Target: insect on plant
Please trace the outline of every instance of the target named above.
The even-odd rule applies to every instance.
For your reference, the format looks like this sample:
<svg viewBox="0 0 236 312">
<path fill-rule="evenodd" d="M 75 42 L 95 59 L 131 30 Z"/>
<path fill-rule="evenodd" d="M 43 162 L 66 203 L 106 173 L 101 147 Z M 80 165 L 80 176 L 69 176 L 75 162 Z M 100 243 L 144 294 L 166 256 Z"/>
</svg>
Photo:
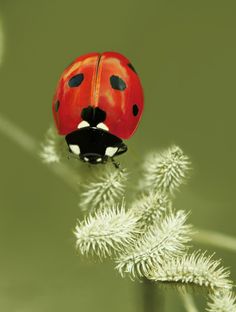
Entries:
<svg viewBox="0 0 236 312">
<path fill-rule="evenodd" d="M 122 276 L 128 276 L 133 280 L 141 282 L 148 287 L 148 291 L 161 285 L 168 287 L 174 284 L 180 293 L 187 311 L 192 312 L 197 311 L 192 297 L 188 294 L 188 290 L 193 288 L 204 289 L 207 300 L 206 312 L 236 312 L 234 285 L 230 277 L 230 273 L 214 255 L 206 251 L 196 250 L 191 246 L 196 230 L 188 222 L 189 211 L 175 209 L 174 199 L 182 184 L 186 182 L 191 168 L 190 158 L 179 147 L 174 145 L 164 150 L 144 155 L 140 165 L 142 169 L 134 186 L 132 176 L 136 169 L 115 168 L 109 161 L 128 150 L 123 140 L 129 139 L 135 132 L 143 112 L 144 97 L 140 80 L 131 62 L 124 56 L 115 52 L 106 52 L 102 53 L 90 53 L 79 57 L 65 69 L 59 81 L 53 100 L 53 114 L 57 132 L 53 127 L 49 129 L 39 151 L 38 143 L 26 132 L 0 114 L 0 132 L 31 155 L 46 163 L 51 171 L 75 189 L 79 196 L 80 217 L 74 227 L 75 246 L 81 256 L 91 256 L 101 260 L 108 258 L 113 259 L 115 268 Z M 213 245 L 219 245 L 224 248 L 226 242 L 231 250 L 235 251 L 235 239 L 220 234 L 214 235 L 207 231 L 204 240 Z M 149 304 L 146 300 L 145 312 L 164 311 L 161 306 Z M 0 22 L 0 65 L 3 59 L 3 34 Z M 77 160 L 68 161 L 68 150 Z M 78 158 L 87 164 L 77 162 Z M 99 166 L 86 166 L 91 164 Z"/>
<path fill-rule="evenodd" d="M 77 156 L 80 160 L 94 164 L 104 163 L 108 160 L 127 151 L 127 147 L 122 140 L 130 138 L 133 134 L 141 117 L 143 109 L 143 92 L 140 80 L 134 68 L 128 59 L 119 53 L 113 52 L 106 52 L 102 53 L 90 53 L 79 57 L 69 66 L 65 69 L 59 81 L 53 101 L 53 113 L 56 126 L 60 135 L 64 135 L 70 152 Z"/>
</svg>

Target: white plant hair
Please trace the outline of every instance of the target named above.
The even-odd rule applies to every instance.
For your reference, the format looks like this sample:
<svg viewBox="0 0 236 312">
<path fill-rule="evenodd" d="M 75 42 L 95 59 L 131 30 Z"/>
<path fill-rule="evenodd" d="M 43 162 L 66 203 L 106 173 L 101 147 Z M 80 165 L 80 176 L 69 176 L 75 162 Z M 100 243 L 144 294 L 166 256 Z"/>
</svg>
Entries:
<svg viewBox="0 0 236 312">
<path fill-rule="evenodd" d="M 117 270 L 122 276 L 127 275 L 132 278 L 147 279 L 162 285 L 176 285 L 178 289 L 187 291 L 187 287 L 197 287 L 207 289 L 209 296 L 209 301 L 207 307 L 207 312 L 236 312 L 235 296 L 232 291 L 232 283 L 229 277 L 229 271 L 222 266 L 220 260 L 213 259 L 213 255 L 209 255 L 205 252 L 190 250 L 189 243 L 194 232 L 192 226 L 186 223 L 188 215 L 185 211 L 173 209 L 172 196 L 186 180 L 190 169 L 190 163 L 189 159 L 178 146 L 173 146 L 160 153 L 152 153 L 147 156 L 143 166 L 143 175 L 138 182 L 141 187 L 136 197 L 132 196 L 135 200 L 126 204 L 126 185 L 128 177 L 126 169 L 121 170 L 108 165 L 101 170 L 95 171 L 96 175 L 87 179 L 81 184 L 79 205 L 86 217 L 82 220 L 78 221 L 74 232 L 76 239 L 76 246 L 82 255 L 91 256 L 96 256 L 102 259 L 109 257 L 115 261 Z M 41 155 L 42 159 L 48 163 L 58 161 L 61 157 L 57 158 L 58 145 L 52 132 L 48 132 L 47 142 Z M 193 305 L 192 297 L 187 297 L 186 307 Z M 190 311 L 196 311 L 195 307 Z"/>
<path fill-rule="evenodd" d="M 148 155 L 145 161 L 143 166 L 144 170 L 144 178 L 141 183 L 142 187 L 148 190 L 152 189 L 158 191 L 173 194 L 186 179 L 188 173 L 190 168 L 190 163 L 189 159 L 178 146 L 173 145 L 168 149 L 160 153 L 152 153 Z"/>
<path fill-rule="evenodd" d="M 160 221 L 167 213 L 171 211 L 172 205 L 171 201 L 166 195 L 159 192 L 155 192 L 151 191 L 152 192 L 141 194 L 132 204 L 131 208 L 130 208 L 135 214 L 138 218 L 138 222 L 140 227 L 142 230 L 142 232 L 144 232 L 152 225 Z"/>
<path fill-rule="evenodd" d="M 234 293 L 232 291 L 224 290 L 218 289 L 220 290 L 218 290 L 214 292 L 209 295 L 209 299 L 208 305 L 206 310 L 209 312 L 235 312 L 236 310 L 236 297 Z"/>
<path fill-rule="evenodd" d="M 127 180 L 127 172 L 125 169 L 119 170 L 115 170 L 108 165 L 99 176 L 94 178 L 87 182 L 82 187 L 80 194 L 80 200 L 79 205 L 82 210 L 94 210 L 95 208 L 99 209 L 105 206 L 109 208 L 114 206 L 123 198 L 125 189 L 125 184 Z"/>
<path fill-rule="evenodd" d="M 181 285 L 194 285 L 213 289 L 216 288 L 229 289 L 232 287 L 232 283 L 229 279 L 229 271 L 222 267 L 220 260 L 213 260 L 213 255 L 206 256 L 206 252 L 202 253 L 198 251 L 191 254 L 185 254 L 181 256 L 176 257 L 172 257 L 170 260 L 164 261 L 156 266 L 149 274 L 149 279 L 159 282 L 170 282 L 175 283 Z"/>
<path fill-rule="evenodd" d="M 137 219 L 130 211 L 126 212 L 124 207 L 124 203 L 122 203 L 121 207 L 110 207 L 110 209 L 100 210 L 93 215 L 89 215 L 86 219 L 76 225 L 75 231 L 76 241 L 76 245 L 82 254 L 88 255 L 89 253 L 98 255 L 101 259 L 107 256 L 111 256 L 115 252 L 123 250 L 127 245 L 134 243 L 135 239 L 135 233 L 137 233 L 136 224 Z"/>
<path fill-rule="evenodd" d="M 46 134 L 44 143 L 41 146 L 40 156 L 43 162 L 46 163 L 50 164 L 51 163 L 57 163 L 60 161 L 60 157 L 58 152 L 57 145 L 58 136 L 57 136 L 54 128 L 50 127 L 47 132 Z"/>
<path fill-rule="evenodd" d="M 128 273 L 132 276 L 147 276 L 149 272 L 157 263 L 161 263 L 163 259 L 170 259 L 172 256 L 180 254 L 186 249 L 186 243 L 190 240 L 191 226 L 185 224 L 187 216 L 184 211 L 178 211 L 175 213 L 172 212 L 163 219 L 160 223 L 153 226 L 137 241 L 135 245 L 131 247 L 121 254 L 116 267 L 121 274 Z"/>
<path fill-rule="evenodd" d="M 110 257 L 115 258 L 116 268 L 122 276 L 127 274 L 132 278 L 146 278 L 162 284 L 174 284 L 180 287 L 192 286 L 205 287 L 211 295 L 208 305 L 209 312 L 234 312 L 234 295 L 226 295 L 224 304 L 220 306 L 218 299 L 212 295 L 219 290 L 228 290 L 233 286 L 229 278 L 229 271 L 224 268 L 219 260 L 213 260 L 213 256 L 200 251 L 194 251 L 190 254 L 188 243 L 193 232 L 192 226 L 186 224 L 188 213 L 182 210 L 173 209 L 170 197 L 185 181 L 190 167 L 189 159 L 178 146 L 173 146 L 160 154 L 149 155 L 144 165 L 144 175 L 142 191 L 130 205 L 128 211 L 122 206 L 118 209 L 115 205 L 123 200 L 125 193 L 125 185 L 127 178 L 126 170 L 121 171 L 110 167 L 94 180 L 82 187 L 80 206 L 89 214 L 86 218 L 78 223 L 75 231 L 77 246 L 81 253 L 87 255 L 96 255 L 101 258 Z M 217 306 L 225 308 L 213 310 Z"/>
</svg>

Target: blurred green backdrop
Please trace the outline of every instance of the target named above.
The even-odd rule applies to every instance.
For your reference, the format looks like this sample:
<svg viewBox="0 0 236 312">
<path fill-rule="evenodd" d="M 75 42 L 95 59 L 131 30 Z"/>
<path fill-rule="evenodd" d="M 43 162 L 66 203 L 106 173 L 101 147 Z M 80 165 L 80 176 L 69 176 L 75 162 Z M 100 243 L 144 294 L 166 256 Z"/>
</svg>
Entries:
<svg viewBox="0 0 236 312">
<path fill-rule="evenodd" d="M 94 1 L 66 0 L 62 1 L 0 0 L 0 14 L 5 38 L 3 62 L 0 71 L 0 94 L 1 112 L 40 142 L 52 121 L 51 101 L 58 78 L 64 68 L 76 57 L 86 52 L 115 50 L 122 53 L 131 59 L 142 80 L 145 92 L 145 112 L 138 130 L 128 144 L 131 151 L 123 159 L 132 164 L 134 155 L 142 156 L 151 149 L 160 149 L 176 143 L 191 157 L 194 168 L 190 182 L 175 199 L 176 207 L 191 210 L 190 222 L 199 227 L 236 235 L 235 224 L 235 179 L 236 173 L 235 112 L 236 34 L 235 1 L 207 0 L 192 1 L 186 0 L 152 1 L 122 0 L 115 2 L 106 0 Z M 116 312 L 120 311 L 141 312 L 140 284 L 126 279 L 121 279 L 111 263 L 89 262 L 77 256 L 74 247 L 73 228 L 78 214 L 77 195 L 44 166 L 0 133 L 1 142 L 0 235 L 1 254 L 0 259 L 0 311 L 11 312 L 77 311 Z M 184 311 L 177 294 L 171 292 L 165 298 L 163 311 Z M 217 256 L 224 258 L 224 265 L 232 268 L 232 279 L 236 280 L 235 254 L 217 249 Z"/>
</svg>

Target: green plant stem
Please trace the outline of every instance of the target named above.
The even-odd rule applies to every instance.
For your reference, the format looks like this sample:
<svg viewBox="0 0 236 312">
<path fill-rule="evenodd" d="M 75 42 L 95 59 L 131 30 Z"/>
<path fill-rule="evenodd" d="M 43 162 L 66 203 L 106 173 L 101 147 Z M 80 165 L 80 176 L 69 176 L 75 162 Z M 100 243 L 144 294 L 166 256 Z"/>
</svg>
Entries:
<svg viewBox="0 0 236 312">
<path fill-rule="evenodd" d="M 21 148 L 42 163 L 42 161 L 39 156 L 39 147 L 36 141 L 27 133 L 19 127 L 10 121 L 0 113 L 0 132 L 13 142 L 17 144 Z M 63 180 L 67 184 L 75 190 L 78 190 L 78 186 L 79 178 L 77 174 L 67 166 L 61 163 L 56 163 L 47 165 L 48 169 Z"/>
<path fill-rule="evenodd" d="M 187 312 L 198 312 L 198 310 L 195 305 L 193 298 L 190 294 L 186 293 L 180 292 L 180 295 L 182 299 L 183 303 L 184 306 Z"/>
<path fill-rule="evenodd" d="M 199 243 L 210 245 L 231 251 L 236 252 L 236 238 L 232 237 L 228 235 L 219 233 L 217 232 L 200 229 L 198 229 L 196 234 L 193 235 L 193 240 Z"/>
<path fill-rule="evenodd" d="M 142 291 L 142 298 L 143 306 L 142 308 L 143 312 L 158 312 L 164 310 L 162 309 L 161 308 L 162 302 L 162 298 L 160 292 L 156 286 L 155 283 L 145 278 L 144 277 L 142 284 L 141 283 L 142 287 L 141 289 Z"/>
</svg>

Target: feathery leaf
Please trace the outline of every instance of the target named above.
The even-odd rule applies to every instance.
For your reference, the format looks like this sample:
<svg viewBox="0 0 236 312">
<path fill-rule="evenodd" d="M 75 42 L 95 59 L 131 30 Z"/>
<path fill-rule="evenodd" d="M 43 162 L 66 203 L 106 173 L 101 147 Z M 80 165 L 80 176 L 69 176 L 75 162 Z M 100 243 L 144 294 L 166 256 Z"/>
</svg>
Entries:
<svg viewBox="0 0 236 312">
<path fill-rule="evenodd" d="M 194 252 L 190 255 L 186 254 L 182 256 L 175 257 L 164 261 L 156 265 L 150 273 L 148 277 L 149 279 L 161 282 L 170 282 L 178 284 L 190 284 L 198 286 L 203 286 L 210 289 L 219 288 L 231 288 L 231 282 L 228 278 L 230 273 L 224 268 L 220 266 L 220 260 L 212 260 L 213 255 L 207 257 L 204 253 L 197 252 Z"/>
<path fill-rule="evenodd" d="M 171 256 L 181 254 L 186 248 L 185 244 L 190 240 L 189 236 L 191 232 L 191 228 L 190 225 L 185 225 L 185 223 L 187 216 L 184 211 L 179 211 L 175 213 L 172 212 L 161 221 L 159 225 L 156 224 L 145 233 L 135 244 L 135 245 L 127 249 L 117 260 L 117 265 L 116 267 L 121 274 L 129 273 L 133 276 L 146 276 L 153 267 L 164 259 L 168 260 Z"/>
<path fill-rule="evenodd" d="M 79 249 L 82 254 L 89 254 L 89 253 L 97 255 L 101 258 L 112 255 L 116 251 L 120 251 L 124 249 L 127 245 L 134 242 L 135 233 L 137 232 L 136 225 L 137 218 L 130 212 L 126 212 L 124 208 L 124 204 L 122 204 L 121 208 L 113 208 L 104 210 L 100 210 L 95 213 L 93 217 L 91 214 L 83 221 L 78 223 L 75 230 L 76 240 L 76 245 Z"/>
<path fill-rule="evenodd" d="M 187 174 L 190 168 L 190 163 L 189 159 L 178 146 L 172 146 L 172 147 L 163 152 L 159 154 L 155 153 L 149 155 L 146 160 L 144 164 L 144 168 L 145 176 L 142 185 L 145 189 L 150 190 L 154 189 L 155 190 L 173 194 L 176 189 L 185 181 Z"/>
</svg>

